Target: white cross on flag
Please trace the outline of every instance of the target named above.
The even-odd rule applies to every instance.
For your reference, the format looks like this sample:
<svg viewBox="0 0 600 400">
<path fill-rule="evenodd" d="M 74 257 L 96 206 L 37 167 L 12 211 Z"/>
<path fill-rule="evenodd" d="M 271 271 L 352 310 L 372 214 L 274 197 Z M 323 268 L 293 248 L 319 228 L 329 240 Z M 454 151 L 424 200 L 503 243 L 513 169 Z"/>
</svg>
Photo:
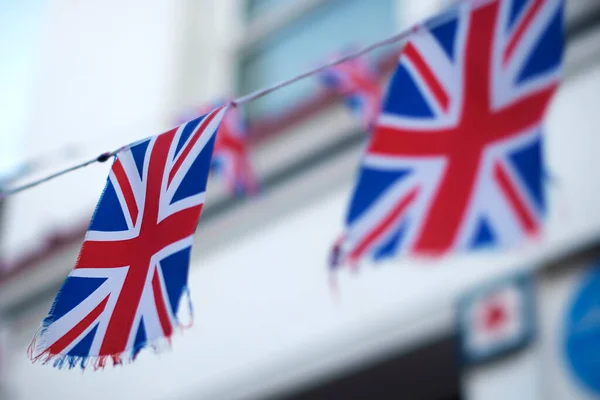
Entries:
<svg viewBox="0 0 600 400">
<path fill-rule="evenodd" d="M 534 322 L 532 282 L 530 278 L 520 276 L 508 280 L 504 280 L 478 289 L 462 298 L 459 304 L 458 315 L 461 340 L 462 359 L 468 363 L 478 363 L 497 357 L 525 346 L 532 340 Z"/>
</svg>

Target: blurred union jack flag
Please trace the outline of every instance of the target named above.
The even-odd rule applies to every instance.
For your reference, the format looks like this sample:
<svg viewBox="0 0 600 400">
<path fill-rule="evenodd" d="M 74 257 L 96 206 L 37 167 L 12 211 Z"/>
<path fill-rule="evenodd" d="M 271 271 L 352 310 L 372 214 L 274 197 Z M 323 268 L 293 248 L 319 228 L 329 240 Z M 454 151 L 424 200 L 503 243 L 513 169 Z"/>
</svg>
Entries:
<svg viewBox="0 0 600 400">
<path fill-rule="evenodd" d="M 337 241 L 332 254 L 332 264 L 356 265 L 363 258 L 381 259 L 400 254 L 440 255 L 449 251 L 508 246 L 539 233 L 545 210 L 545 201 L 542 182 L 542 140 L 541 125 L 545 111 L 558 85 L 563 49 L 563 5 L 561 0 L 475 0 L 462 3 L 448 13 L 426 23 L 413 35 L 403 50 L 389 89 L 389 93 L 370 139 L 347 215 L 345 232 Z"/>
<path fill-rule="evenodd" d="M 259 185 L 251 162 L 248 138 L 248 130 L 244 119 L 238 107 L 228 107 L 218 130 L 211 167 L 214 173 L 223 181 L 230 193 L 238 195 L 254 195 L 259 191 Z M 179 118 L 178 122 L 182 123 L 191 117 L 203 114 L 214 108 L 222 106 L 226 102 L 218 101 L 198 109 Z"/>
<path fill-rule="evenodd" d="M 258 190 L 258 182 L 255 176 L 252 165 L 250 160 L 246 126 L 239 110 L 237 107 L 230 107 L 227 110 L 219 129 L 214 150 L 213 167 L 217 173 L 224 181 L 231 193 L 242 194 L 256 194 Z"/>
<path fill-rule="evenodd" d="M 181 300 L 187 293 L 187 277 L 193 236 L 205 199 L 205 191 L 216 132 L 225 110 L 220 108 L 160 135 L 142 141 L 119 153 L 113 165 L 105 188 L 91 222 L 75 267 L 64 283 L 38 333 L 31 344 L 29 353 L 32 360 L 52 361 L 56 367 L 80 365 L 84 367 L 92 360 L 94 367 L 103 367 L 108 358 L 115 364 L 132 360 L 144 346 L 155 347 L 169 339 L 175 329 L 182 326 Z"/>
<path fill-rule="evenodd" d="M 326 87 L 331 89 L 344 96 L 345 102 L 356 117 L 361 120 L 363 124 L 366 128 L 370 128 L 380 112 L 381 90 L 375 71 L 368 65 L 366 61 L 360 58 L 355 58 L 328 68 L 320 74 L 321 81 Z"/>
</svg>

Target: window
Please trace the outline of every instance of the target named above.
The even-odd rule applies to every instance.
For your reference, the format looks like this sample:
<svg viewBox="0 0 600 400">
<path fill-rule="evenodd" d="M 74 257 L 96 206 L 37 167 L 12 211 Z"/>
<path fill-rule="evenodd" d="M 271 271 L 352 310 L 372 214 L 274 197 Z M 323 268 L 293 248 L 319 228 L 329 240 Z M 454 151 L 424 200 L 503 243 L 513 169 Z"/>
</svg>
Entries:
<svg viewBox="0 0 600 400">
<path fill-rule="evenodd" d="M 241 93 L 247 93 L 272 84 L 302 72 L 321 63 L 334 52 L 353 46 L 362 46 L 392 34 L 397 30 L 396 25 L 395 0 L 329 0 L 285 27 L 274 32 L 241 57 L 239 76 L 239 88 Z M 283 111 L 318 90 L 318 83 L 316 79 L 308 78 L 255 101 L 249 104 L 247 109 L 251 117 L 262 116 Z M 285 1 L 286 0 L 255 0 L 250 2 L 256 7 L 264 7 Z"/>
<path fill-rule="evenodd" d="M 295 0 L 247 0 L 247 19 L 252 20 L 256 18 L 268 10 L 281 5 L 285 3 L 290 3 Z"/>
</svg>

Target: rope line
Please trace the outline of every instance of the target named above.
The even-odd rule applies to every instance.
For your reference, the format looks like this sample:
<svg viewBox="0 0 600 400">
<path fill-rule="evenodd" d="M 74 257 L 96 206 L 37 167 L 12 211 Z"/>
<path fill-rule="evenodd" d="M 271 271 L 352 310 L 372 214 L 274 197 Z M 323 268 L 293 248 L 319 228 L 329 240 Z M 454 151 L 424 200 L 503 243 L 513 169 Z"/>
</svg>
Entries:
<svg viewBox="0 0 600 400">
<path fill-rule="evenodd" d="M 61 170 L 32 182 L 9 189 L 0 190 L 0 200 L 2 200 L 9 196 L 36 186 L 71 172 L 95 163 L 99 162 L 101 163 L 106 161 L 120 152 L 130 147 L 130 145 L 127 145 L 110 152 L 105 152 L 94 158 Z"/>
<path fill-rule="evenodd" d="M 235 107 L 250 102 L 294 83 L 319 73 L 334 66 L 359 57 L 381 47 L 387 46 L 406 39 L 420 30 L 424 24 L 417 24 L 409 28 L 398 33 L 375 42 L 369 45 L 330 62 L 326 63 L 268 87 L 260 89 L 230 101 L 227 106 Z M 78 164 L 76 164 L 49 175 L 25 184 L 11 188 L 6 189 L 0 188 L 0 201 L 9 196 L 34 187 L 74 171 L 98 162 L 104 162 L 121 152 L 130 148 L 134 144 L 128 144 L 110 152 L 105 152 L 94 158 Z M 442 24 L 455 16 L 449 13 L 445 13 L 440 16 L 429 20 L 426 24 L 428 28 L 433 28 Z M 484 3 L 490 0 L 471 0 L 473 3 L 478 2 Z"/>
</svg>

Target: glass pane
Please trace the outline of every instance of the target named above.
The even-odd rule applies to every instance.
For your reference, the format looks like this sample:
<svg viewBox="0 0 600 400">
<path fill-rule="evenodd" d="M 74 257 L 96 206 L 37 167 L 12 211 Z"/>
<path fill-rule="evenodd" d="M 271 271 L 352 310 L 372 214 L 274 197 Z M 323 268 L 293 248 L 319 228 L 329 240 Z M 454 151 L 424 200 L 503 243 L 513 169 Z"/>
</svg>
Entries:
<svg viewBox="0 0 600 400">
<path fill-rule="evenodd" d="M 321 63 L 334 52 L 343 50 L 351 46 L 363 46 L 394 33 L 396 29 L 394 8 L 395 0 L 332 0 L 319 7 L 303 18 L 268 38 L 255 50 L 243 59 L 240 66 L 240 90 L 244 94 L 298 74 Z M 248 104 L 247 109 L 251 116 L 263 115 L 278 112 L 291 107 L 301 99 L 319 90 L 317 78 L 308 78 Z"/>
<path fill-rule="evenodd" d="M 301 0 L 247 0 L 247 19 L 251 20 L 271 9 L 281 5 L 285 3 L 290 3 L 294 1 L 303 1 Z"/>
</svg>

